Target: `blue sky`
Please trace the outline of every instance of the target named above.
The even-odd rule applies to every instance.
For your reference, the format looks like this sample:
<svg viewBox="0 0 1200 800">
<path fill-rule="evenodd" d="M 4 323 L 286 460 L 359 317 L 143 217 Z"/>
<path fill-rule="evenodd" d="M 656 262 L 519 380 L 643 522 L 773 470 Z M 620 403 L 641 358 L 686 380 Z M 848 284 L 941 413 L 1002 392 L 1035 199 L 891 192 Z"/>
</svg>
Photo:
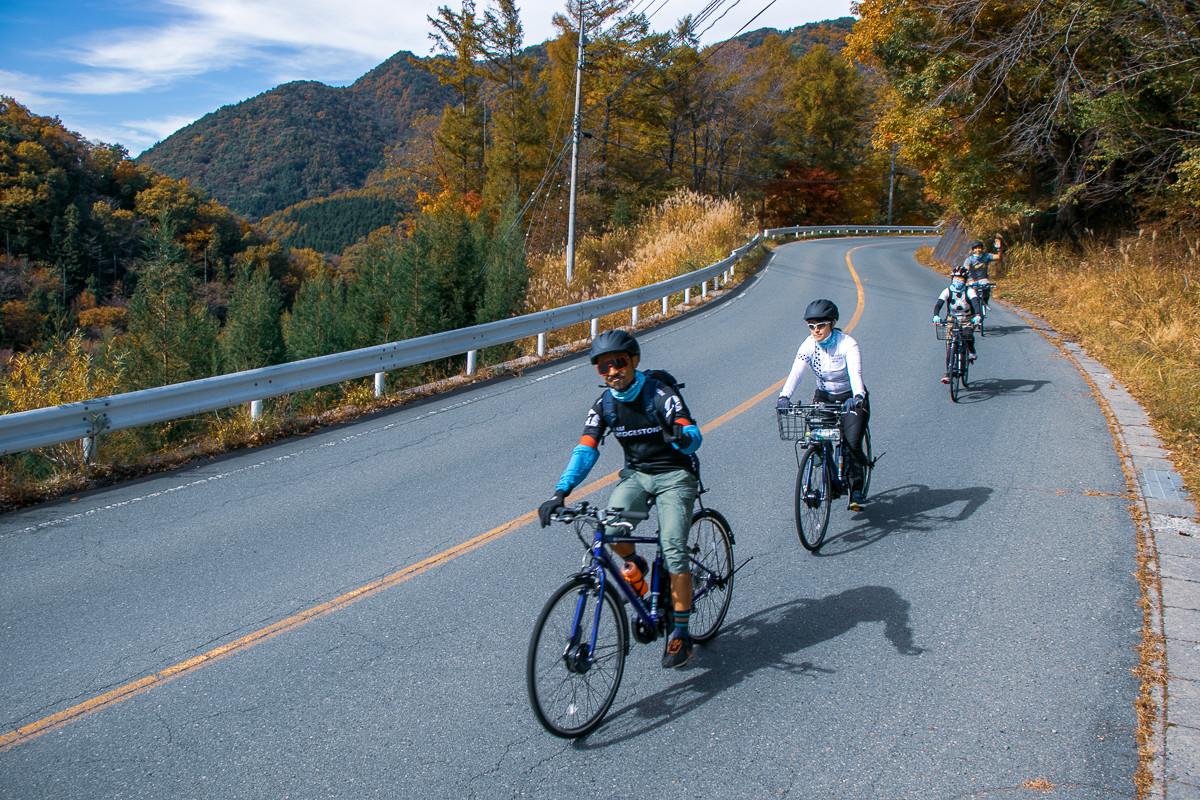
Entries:
<svg viewBox="0 0 1200 800">
<path fill-rule="evenodd" d="M 462 0 L 95 0 L 0 0 L 0 94 L 14 98 L 38 115 L 59 117 L 66 127 L 94 141 L 122 144 L 133 156 L 205 114 L 293 80 L 314 80 L 335 86 L 347 85 L 400 49 L 427 56 L 431 51 L 428 17 L 442 4 L 458 9 Z M 787 27 L 849 15 L 850 0 L 723 0 L 723 16 L 702 36 L 705 43 L 728 39 L 742 28 Z M 518 0 L 528 45 L 554 37 L 552 15 L 566 9 L 566 0 Z M 707 4 L 702 0 L 640 0 L 636 7 L 650 15 L 653 29 L 668 30 L 685 14 L 698 14 Z M 487 0 L 477 0 L 477 11 L 491 7 Z"/>
</svg>

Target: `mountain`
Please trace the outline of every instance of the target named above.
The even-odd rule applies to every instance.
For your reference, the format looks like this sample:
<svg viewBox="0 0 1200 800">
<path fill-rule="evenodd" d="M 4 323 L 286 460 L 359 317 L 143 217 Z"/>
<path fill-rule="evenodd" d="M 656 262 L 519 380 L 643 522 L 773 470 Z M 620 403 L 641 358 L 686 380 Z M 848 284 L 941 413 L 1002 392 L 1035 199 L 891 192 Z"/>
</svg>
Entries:
<svg viewBox="0 0 1200 800">
<path fill-rule="evenodd" d="M 452 96 L 430 73 L 410 63 L 411 54 L 402 50 L 347 87 L 332 87 L 308 80 L 285 84 L 242 102 L 224 107 L 197 120 L 141 154 L 136 160 L 176 179 L 185 178 L 223 204 L 253 220 L 300 202 L 362 186 L 370 171 L 381 164 L 386 148 L 404 140 L 413 120 L 425 113 L 439 113 Z"/>
<path fill-rule="evenodd" d="M 136 160 L 176 179 L 186 178 L 220 203 L 256 222 L 299 203 L 363 188 L 370 172 L 383 165 L 386 148 L 409 141 L 412 122 L 428 112 L 439 116 L 453 94 L 426 70 L 412 63 L 413 55 L 402 50 L 346 88 L 338 88 L 311 81 L 291 82 L 205 116 L 142 153 Z M 845 17 L 824 22 L 805 24 L 787 31 L 765 28 L 741 34 L 735 41 L 750 50 L 760 46 L 767 36 L 778 33 L 799 55 L 822 43 L 838 53 L 855 20 Z M 269 226 L 296 237 L 295 245 L 334 247 L 356 231 L 338 221 L 333 237 L 317 229 L 321 211 L 336 211 L 348 219 L 354 209 L 366 208 L 361 197 L 306 210 L 290 219 L 272 219 Z M 378 204 L 370 207 L 370 219 L 386 217 L 394 210 Z M 527 49 L 542 62 L 546 57 L 544 43 Z M 303 236 L 299 236 L 308 223 L 315 225 Z"/>
</svg>

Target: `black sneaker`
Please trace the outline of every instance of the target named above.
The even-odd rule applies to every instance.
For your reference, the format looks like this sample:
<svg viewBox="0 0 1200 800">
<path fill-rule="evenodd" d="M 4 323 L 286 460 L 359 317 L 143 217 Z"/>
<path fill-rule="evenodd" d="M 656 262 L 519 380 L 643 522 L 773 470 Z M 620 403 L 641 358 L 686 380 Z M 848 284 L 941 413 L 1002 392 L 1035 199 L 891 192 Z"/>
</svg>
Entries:
<svg viewBox="0 0 1200 800">
<path fill-rule="evenodd" d="M 674 631 L 667 641 L 661 665 L 665 669 L 682 667 L 690 659 L 693 650 L 691 638 L 687 635 L 677 636 Z"/>
<path fill-rule="evenodd" d="M 849 507 L 851 510 L 858 511 L 862 509 L 867 503 L 865 496 L 861 491 L 853 491 L 850 496 Z"/>
</svg>

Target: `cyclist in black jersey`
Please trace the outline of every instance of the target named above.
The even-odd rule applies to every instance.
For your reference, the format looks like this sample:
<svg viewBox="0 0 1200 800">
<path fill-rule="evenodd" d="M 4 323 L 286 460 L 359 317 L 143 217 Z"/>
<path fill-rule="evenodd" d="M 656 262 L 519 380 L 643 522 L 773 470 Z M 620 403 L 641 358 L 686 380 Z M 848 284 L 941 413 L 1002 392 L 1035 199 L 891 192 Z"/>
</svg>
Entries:
<svg viewBox="0 0 1200 800">
<path fill-rule="evenodd" d="M 582 482 L 599 457 L 598 447 L 608 433 L 614 435 L 625 453 L 625 466 L 619 473 L 621 479 L 609 498 L 609 507 L 642 512 L 647 511 L 652 497 L 657 507 L 661 542 L 673 597 L 675 627 L 668 639 L 662 662 L 663 668 L 679 668 L 691 657 L 692 645 L 688 630 L 693 590 L 687 552 L 687 539 L 693 507 L 699 490 L 698 461 L 694 455 L 703 438 L 680 394 L 671 386 L 638 370 L 641 349 L 634 337 L 619 328 L 602 333 L 591 342 L 590 358 L 608 387 L 589 410 L 581 438 L 555 488 L 554 496 L 539 507 L 539 520 L 545 528 L 556 510 L 564 506 L 567 495 Z M 643 576 L 648 570 L 647 560 L 636 554 L 633 543 L 613 544 L 613 552 L 636 564 Z"/>
</svg>

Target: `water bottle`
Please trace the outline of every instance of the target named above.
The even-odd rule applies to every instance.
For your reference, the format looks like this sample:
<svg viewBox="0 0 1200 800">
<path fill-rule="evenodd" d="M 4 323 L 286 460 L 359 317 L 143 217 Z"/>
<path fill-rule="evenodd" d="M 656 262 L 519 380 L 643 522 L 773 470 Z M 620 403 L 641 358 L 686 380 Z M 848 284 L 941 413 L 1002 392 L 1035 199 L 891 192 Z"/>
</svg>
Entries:
<svg viewBox="0 0 1200 800">
<path fill-rule="evenodd" d="M 627 561 L 622 568 L 622 575 L 625 580 L 634 590 L 640 596 L 644 596 L 648 590 L 647 584 L 641 571 L 633 561 Z"/>
</svg>

